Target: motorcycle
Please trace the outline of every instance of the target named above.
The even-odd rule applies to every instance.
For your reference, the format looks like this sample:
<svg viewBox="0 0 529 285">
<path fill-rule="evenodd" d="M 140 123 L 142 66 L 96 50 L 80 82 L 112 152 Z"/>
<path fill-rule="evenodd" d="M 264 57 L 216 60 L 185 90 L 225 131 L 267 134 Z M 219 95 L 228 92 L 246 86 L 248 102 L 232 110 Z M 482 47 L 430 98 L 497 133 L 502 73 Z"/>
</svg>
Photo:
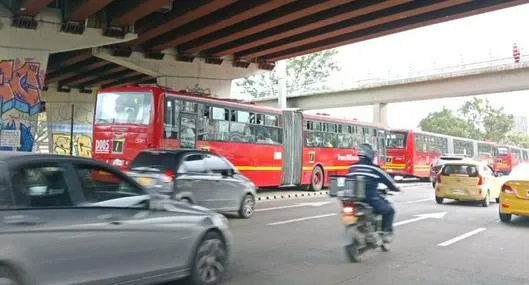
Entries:
<svg viewBox="0 0 529 285">
<path fill-rule="evenodd" d="M 342 183 L 332 183 L 332 178 L 330 187 L 335 189 L 330 189 L 329 193 L 338 198 L 342 205 L 342 221 L 345 225 L 345 240 L 346 244 L 345 249 L 348 259 L 352 262 L 359 262 L 363 254 L 369 250 L 378 248 L 380 247 L 382 251 L 386 252 L 390 250 L 389 243 L 383 243 L 382 220 L 382 216 L 375 214 L 373 208 L 369 205 L 362 201 L 365 197 L 365 184 L 361 176 L 353 178 L 341 176 L 343 177 L 336 177 Z M 381 189 L 379 186 L 379 191 L 382 197 L 391 203 L 385 195 L 394 195 L 386 189 Z"/>
</svg>

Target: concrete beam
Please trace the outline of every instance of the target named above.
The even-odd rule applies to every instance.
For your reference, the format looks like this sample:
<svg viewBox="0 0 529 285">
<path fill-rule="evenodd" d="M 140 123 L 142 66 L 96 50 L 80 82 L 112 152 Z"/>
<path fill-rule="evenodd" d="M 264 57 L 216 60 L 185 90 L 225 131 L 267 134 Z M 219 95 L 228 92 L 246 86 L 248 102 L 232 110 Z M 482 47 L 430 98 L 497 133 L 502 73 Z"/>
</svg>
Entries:
<svg viewBox="0 0 529 285">
<path fill-rule="evenodd" d="M 188 78 L 198 78 L 220 80 L 231 80 L 248 76 L 266 71 L 258 69 L 258 64 L 253 63 L 247 68 L 233 67 L 231 58 L 224 58 L 220 65 L 205 63 L 204 59 L 200 58 L 196 58 L 191 62 L 176 61 L 174 54 L 165 53 L 163 59 L 159 60 L 145 58 L 144 54 L 139 52 L 133 52 L 130 57 L 119 57 L 112 55 L 110 50 L 105 48 L 94 48 L 92 52 L 94 56 L 145 74 L 155 77 L 163 76 L 167 77 Z"/>
<path fill-rule="evenodd" d="M 374 84 L 347 90 L 302 95 L 288 98 L 288 106 L 292 108 L 300 108 L 305 110 L 371 105 L 381 103 L 392 103 L 453 97 L 459 97 L 524 90 L 529 89 L 529 63 L 521 63 L 517 64 L 510 64 L 461 72 L 457 74 L 430 76 L 420 78 Z M 277 98 L 256 99 L 254 102 L 260 105 L 277 107 Z"/>
<path fill-rule="evenodd" d="M 23 29 L 11 27 L 11 19 L 6 16 L 0 17 L 0 47 L 14 48 L 17 49 L 46 51 L 51 53 L 90 48 L 98 46 L 115 44 L 129 41 L 137 38 L 137 34 L 127 33 L 123 39 L 112 38 L 103 36 L 101 29 L 90 28 L 86 28 L 83 35 L 79 35 L 59 32 L 62 24 L 61 16 L 59 10 L 51 9 L 45 9 L 35 17 L 39 24 L 37 30 Z"/>
<path fill-rule="evenodd" d="M 384 125 L 388 125 L 387 106 L 387 104 L 385 103 L 378 103 L 373 105 L 373 122 L 382 124 Z"/>
</svg>

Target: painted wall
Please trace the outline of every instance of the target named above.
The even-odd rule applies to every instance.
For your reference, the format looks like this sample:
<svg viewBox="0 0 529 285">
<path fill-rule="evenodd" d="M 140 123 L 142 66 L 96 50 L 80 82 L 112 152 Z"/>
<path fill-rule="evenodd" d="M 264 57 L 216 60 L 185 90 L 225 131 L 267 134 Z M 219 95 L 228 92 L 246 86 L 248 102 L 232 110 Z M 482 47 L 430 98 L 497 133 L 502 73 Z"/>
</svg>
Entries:
<svg viewBox="0 0 529 285">
<path fill-rule="evenodd" d="M 95 99 L 95 92 L 91 94 L 81 93 L 74 89 L 70 92 L 59 92 L 54 88 L 50 87 L 44 94 L 47 106 L 48 134 L 50 153 L 66 155 L 70 155 L 70 146 L 73 140 L 72 154 L 76 156 L 91 157 L 92 151 L 92 128 Z M 70 130 L 71 126 L 72 104 L 74 104 L 74 112 L 73 139 L 71 136 Z"/>
<path fill-rule="evenodd" d="M 7 150 L 12 151 L 14 148 L 1 143 L 2 135 L 7 136 L 5 131 L 17 131 L 20 135 L 19 143 L 15 150 L 22 151 L 32 151 L 33 147 L 33 137 L 42 101 L 42 91 L 47 63 L 48 54 L 44 52 L 32 51 L 16 50 L 4 48 L 0 48 L 0 95 L 1 115 L 0 150 Z"/>
</svg>

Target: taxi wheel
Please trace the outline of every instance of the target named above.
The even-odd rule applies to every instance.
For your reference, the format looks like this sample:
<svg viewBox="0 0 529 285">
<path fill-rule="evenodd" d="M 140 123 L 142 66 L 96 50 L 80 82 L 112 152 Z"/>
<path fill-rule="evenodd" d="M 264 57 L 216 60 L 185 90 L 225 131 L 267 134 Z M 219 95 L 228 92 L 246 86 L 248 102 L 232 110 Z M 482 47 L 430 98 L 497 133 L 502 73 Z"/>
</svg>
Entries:
<svg viewBox="0 0 529 285">
<path fill-rule="evenodd" d="M 488 207 L 490 204 L 490 192 L 487 192 L 487 194 L 484 200 L 482 200 L 482 207 Z"/>
<path fill-rule="evenodd" d="M 442 204 L 444 199 L 445 198 L 439 197 L 436 196 L 435 199 L 437 204 Z"/>
<path fill-rule="evenodd" d="M 501 222 L 506 223 L 510 223 L 511 221 L 512 215 L 510 214 L 505 214 L 500 212 L 499 215 Z"/>
</svg>

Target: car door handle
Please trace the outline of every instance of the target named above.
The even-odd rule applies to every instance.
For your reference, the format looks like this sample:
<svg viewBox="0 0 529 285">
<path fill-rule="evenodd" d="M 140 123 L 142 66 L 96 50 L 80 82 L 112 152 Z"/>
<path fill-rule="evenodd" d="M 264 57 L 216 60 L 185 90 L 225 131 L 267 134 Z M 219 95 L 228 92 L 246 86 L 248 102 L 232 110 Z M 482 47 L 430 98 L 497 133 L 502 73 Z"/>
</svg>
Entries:
<svg viewBox="0 0 529 285">
<path fill-rule="evenodd" d="M 112 214 L 105 214 L 98 216 L 98 219 L 104 220 L 114 225 L 118 225 L 122 224 L 123 217 L 118 215 Z"/>
<path fill-rule="evenodd" d="M 16 225 L 28 225 L 26 226 L 36 225 L 44 223 L 44 221 L 40 218 L 35 216 L 21 215 L 17 215 L 13 216 L 8 216 L 4 217 L 4 222 L 5 224 Z"/>
</svg>

